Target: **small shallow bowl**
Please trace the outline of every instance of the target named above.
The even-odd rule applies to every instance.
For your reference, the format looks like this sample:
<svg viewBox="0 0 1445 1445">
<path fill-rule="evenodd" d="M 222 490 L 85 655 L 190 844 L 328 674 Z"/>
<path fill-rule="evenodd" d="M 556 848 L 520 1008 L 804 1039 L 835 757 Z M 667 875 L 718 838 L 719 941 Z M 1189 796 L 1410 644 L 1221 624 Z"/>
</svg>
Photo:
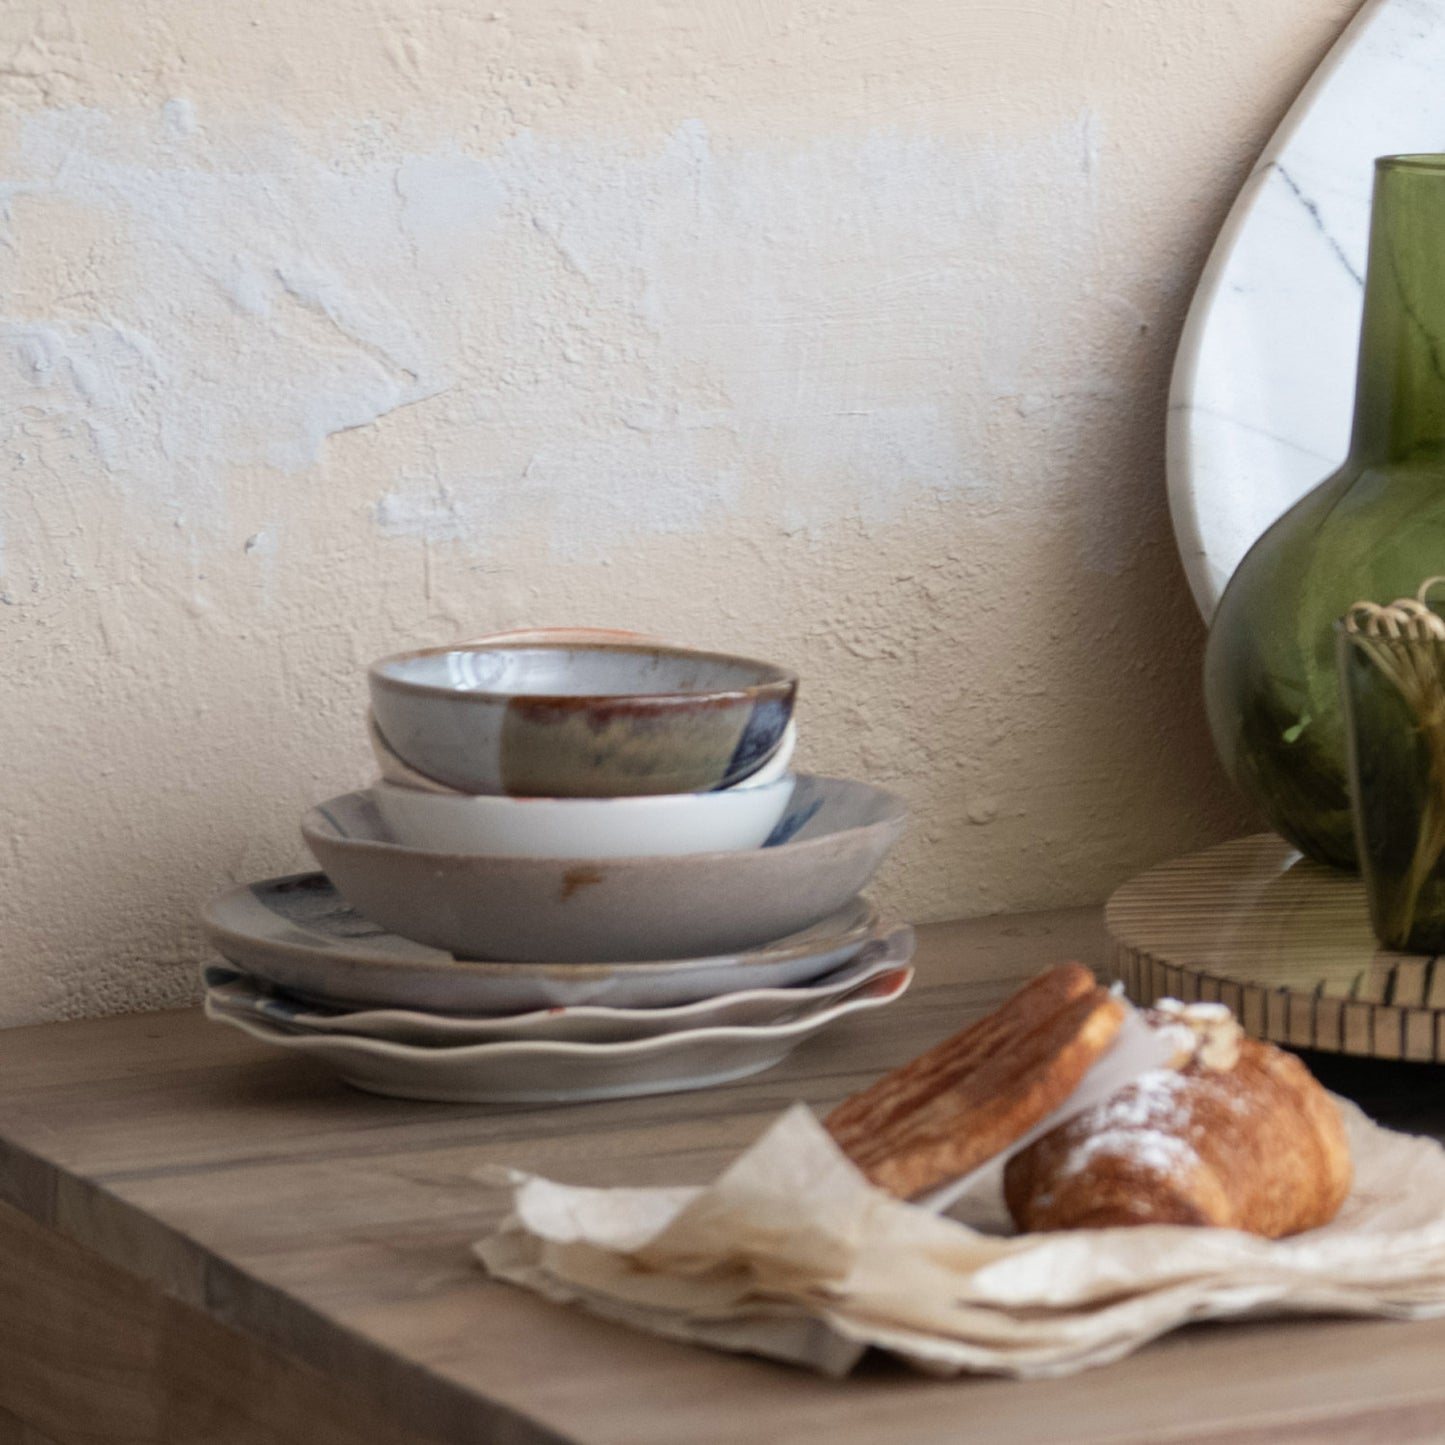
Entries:
<svg viewBox="0 0 1445 1445">
<path fill-rule="evenodd" d="M 200 915 L 211 946 L 237 969 L 283 992 L 326 1007 L 406 1009 L 449 1015 L 496 1014 L 590 1006 L 633 1009 L 670 1008 L 747 990 L 789 988 L 815 980 L 845 965 L 889 933 L 873 906 L 860 896 L 806 930 L 758 947 L 711 956 L 641 961 L 576 962 L 466 961 L 447 952 L 387 932 L 354 911 L 323 873 L 313 872 L 258 881 L 226 890 L 208 902 Z"/>
<path fill-rule="evenodd" d="M 611 798 L 524 798 L 424 792 L 379 780 L 370 791 L 376 807 L 395 840 L 404 846 L 442 852 L 496 857 L 609 858 L 644 855 L 669 856 L 759 848 L 765 842 L 786 811 L 796 780 L 787 774 L 776 782 L 715 792 Z"/>
<path fill-rule="evenodd" d="M 907 809 L 896 795 L 864 783 L 801 775 L 786 813 L 768 844 L 759 849 L 680 856 L 601 859 L 493 858 L 407 848 L 396 842 L 368 792 L 347 793 L 305 814 L 302 837 L 337 889 L 356 910 L 391 932 L 468 958 L 566 962 L 658 959 L 708 955 L 755 946 L 804 929 L 841 907 L 868 883 L 903 829 Z"/>
<path fill-rule="evenodd" d="M 404 763 L 429 778 L 465 793 L 552 797 L 604 797 L 695 792 L 732 786 L 758 770 L 775 752 L 792 715 L 797 683 L 796 674 L 768 663 L 646 642 L 502 640 L 400 654 L 380 660 L 368 671 L 372 712 L 385 743 Z"/>
</svg>

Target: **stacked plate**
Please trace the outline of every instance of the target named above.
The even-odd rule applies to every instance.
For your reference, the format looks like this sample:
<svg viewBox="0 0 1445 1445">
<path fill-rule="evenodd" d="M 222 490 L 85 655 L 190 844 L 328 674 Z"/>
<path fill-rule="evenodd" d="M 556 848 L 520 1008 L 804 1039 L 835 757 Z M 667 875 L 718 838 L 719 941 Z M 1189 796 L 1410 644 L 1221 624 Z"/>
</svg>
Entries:
<svg viewBox="0 0 1445 1445">
<path fill-rule="evenodd" d="M 362 1089 L 407 1097 L 475 1102 L 555 1102 L 702 1087 L 756 1073 L 847 1016 L 891 1002 L 910 984 L 911 930 L 886 927 L 860 893 L 901 831 L 906 810 L 896 797 L 861 782 L 790 774 L 794 677 L 769 665 L 624 638 L 552 633 L 516 635 L 385 659 L 371 670 L 371 734 L 383 775 L 372 788 L 331 799 L 304 817 L 301 831 L 324 870 L 235 888 L 209 904 L 203 921 L 226 965 L 205 970 L 208 1015 L 276 1046 L 314 1056 Z"/>
</svg>

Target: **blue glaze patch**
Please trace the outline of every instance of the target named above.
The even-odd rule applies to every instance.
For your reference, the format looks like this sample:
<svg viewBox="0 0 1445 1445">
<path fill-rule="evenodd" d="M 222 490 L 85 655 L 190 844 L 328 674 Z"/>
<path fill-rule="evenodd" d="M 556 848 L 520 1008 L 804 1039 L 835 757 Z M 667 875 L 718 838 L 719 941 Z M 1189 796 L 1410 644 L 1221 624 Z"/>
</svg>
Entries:
<svg viewBox="0 0 1445 1445">
<path fill-rule="evenodd" d="M 339 895 L 325 874 L 319 872 L 294 877 L 278 882 L 253 885 L 252 891 L 258 900 L 278 917 L 305 930 L 323 933 L 329 938 L 349 942 L 368 939 L 390 937 L 387 931 L 356 912 Z"/>
<path fill-rule="evenodd" d="M 203 970 L 203 982 L 206 988 L 220 987 L 238 982 L 250 983 L 249 978 L 244 974 L 228 967 L 213 965 L 206 965 Z"/>
<path fill-rule="evenodd" d="M 729 762 L 720 788 L 725 788 L 757 771 L 777 748 L 792 713 L 791 702 L 780 699 L 763 699 L 756 703 Z"/>
<path fill-rule="evenodd" d="M 813 798 L 802 806 L 786 814 L 761 846 L 766 848 L 779 846 L 788 842 L 798 834 L 817 814 L 825 801 L 821 798 Z"/>
<path fill-rule="evenodd" d="M 223 1002 L 229 1008 L 243 1010 L 270 1023 L 289 1024 L 307 1016 L 337 1017 L 346 1010 L 306 1003 L 283 992 L 267 992 L 268 987 L 246 973 L 228 967 L 209 965 L 203 969 L 203 980 L 207 990 L 240 989 L 239 996 L 234 992 L 224 997 Z"/>
<path fill-rule="evenodd" d="M 348 839 L 350 836 L 347 830 L 331 811 L 323 806 L 318 806 L 316 810 L 331 826 L 339 838 Z"/>
</svg>

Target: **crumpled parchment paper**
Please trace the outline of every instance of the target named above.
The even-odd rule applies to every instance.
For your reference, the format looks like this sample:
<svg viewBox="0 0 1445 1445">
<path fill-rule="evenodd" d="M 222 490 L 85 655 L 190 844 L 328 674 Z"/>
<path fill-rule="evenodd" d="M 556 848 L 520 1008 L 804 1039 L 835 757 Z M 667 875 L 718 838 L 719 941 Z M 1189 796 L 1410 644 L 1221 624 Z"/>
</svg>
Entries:
<svg viewBox="0 0 1445 1445">
<path fill-rule="evenodd" d="M 1386 1130 L 1341 1100 L 1354 1160 L 1355 1186 L 1335 1222 L 1318 1230 L 1276 1242 L 1229 1230 L 1159 1226 L 1008 1236 L 1000 1200 L 999 1169 L 981 1171 L 948 1217 L 894 1199 L 868 1184 L 804 1105 L 791 1107 L 709 1187 L 608 1189 L 575 1187 L 507 1170 L 485 1170 L 477 1177 L 513 1188 L 513 1213 L 475 1251 L 491 1275 L 627 1324 L 678 1339 L 788 1360 L 833 1375 L 844 1375 L 872 1345 L 933 1373 L 985 1372 L 1024 1377 L 1062 1375 L 1117 1359 L 1190 1320 L 1312 1312 L 1416 1318 L 1445 1314 L 1445 1149 L 1433 1141 Z"/>
</svg>

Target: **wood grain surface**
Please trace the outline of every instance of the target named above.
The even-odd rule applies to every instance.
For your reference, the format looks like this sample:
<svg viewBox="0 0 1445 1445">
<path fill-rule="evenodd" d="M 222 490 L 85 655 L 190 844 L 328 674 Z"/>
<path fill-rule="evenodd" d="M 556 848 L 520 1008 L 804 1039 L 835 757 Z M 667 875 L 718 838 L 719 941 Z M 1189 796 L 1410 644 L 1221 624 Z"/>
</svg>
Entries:
<svg viewBox="0 0 1445 1445">
<path fill-rule="evenodd" d="M 242 1335 L 9 1206 L 0 1205 L 0 1260 L 6 1261 L 0 1301 L 0 1395 L 11 1408 L 0 1412 L 0 1444 L 53 1445 L 186 1445 L 203 1441 L 223 1445 L 426 1445 L 438 1437 L 413 1434 L 398 1413 L 380 1410 L 375 1399 Z"/>
<path fill-rule="evenodd" d="M 1309 1321 L 1204 1326 L 1175 1334 L 1117 1365 L 1059 1381 L 929 1380 L 881 1359 L 836 1382 L 776 1364 L 674 1344 L 595 1319 L 484 1278 L 468 1248 L 502 1213 L 507 1199 L 470 1178 L 481 1163 L 511 1164 L 586 1184 L 702 1183 L 796 1098 L 823 1108 L 953 1031 L 1043 966 L 1074 956 L 1102 967 L 1110 947 L 1098 910 L 1074 910 L 921 929 L 916 988 L 893 1008 L 848 1021 L 767 1074 L 713 1091 L 564 1107 L 495 1108 L 406 1103 L 353 1094 L 309 1061 L 278 1055 L 187 1010 L 0 1033 L 0 1396 L 1 1443 L 266 1441 L 594 1442 L 598 1445 L 731 1442 L 1081 1442 L 1432 1440 L 1445 1435 L 1445 1324 Z M 1404 1100 L 1413 1127 L 1435 1129 L 1441 1120 L 1437 1071 L 1375 1063 L 1361 1091 L 1384 1107 Z"/>
</svg>

